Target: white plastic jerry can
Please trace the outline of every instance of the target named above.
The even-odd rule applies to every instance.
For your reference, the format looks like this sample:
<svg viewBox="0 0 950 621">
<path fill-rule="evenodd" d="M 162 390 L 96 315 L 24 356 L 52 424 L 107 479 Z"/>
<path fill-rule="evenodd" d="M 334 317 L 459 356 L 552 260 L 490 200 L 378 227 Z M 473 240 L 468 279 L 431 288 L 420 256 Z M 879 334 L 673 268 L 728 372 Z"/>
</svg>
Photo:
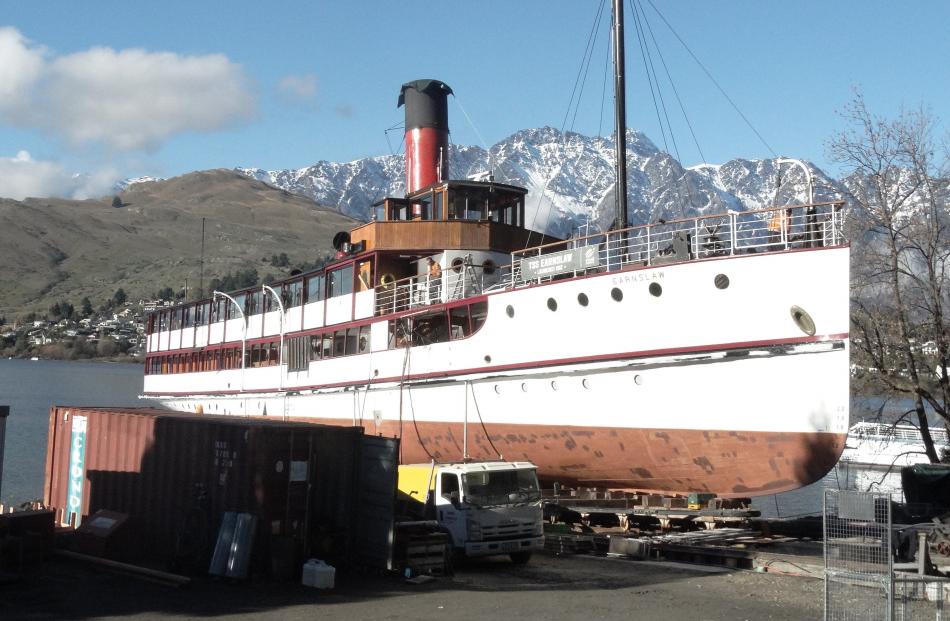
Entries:
<svg viewBox="0 0 950 621">
<path fill-rule="evenodd" d="M 335 568 L 318 559 L 310 559 L 303 565 L 302 578 L 302 585 L 321 589 L 330 589 L 334 588 L 335 576 Z"/>
</svg>

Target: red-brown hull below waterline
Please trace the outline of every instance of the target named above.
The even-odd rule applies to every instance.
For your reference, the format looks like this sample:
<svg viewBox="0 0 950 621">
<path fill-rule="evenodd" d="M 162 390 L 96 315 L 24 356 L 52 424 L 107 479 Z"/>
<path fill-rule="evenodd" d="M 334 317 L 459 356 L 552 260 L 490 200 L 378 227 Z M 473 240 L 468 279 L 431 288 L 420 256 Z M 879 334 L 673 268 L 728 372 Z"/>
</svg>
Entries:
<svg viewBox="0 0 950 621">
<path fill-rule="evenodd" d="M 486 424 L 489 440 L 480 423 L 468 424 L 468 452 L 471 459 L 497 459 L 500 453 L 507 460 L 530 460 L 538 466 L 539 479 L 547 483 L 662 493 L 712 492 L 723 498 L 751 497 L 790 491 L 819 480 L 835 466 L 844 448 L 847 434 L 824 433 L 741 431 L 713 431 L 670 429 L 637 429 L 501 424 Z M 385 421 L 378 427 L 372 419 L 362 419 L 366 433 L 401 437 L 401 462 L 406 463 L 459 460 L 463 457 L 464 425 L 406 420 L 402 422 Z M 353 425 L 352 419 L 319 419 L 324 424 Z M 313 419 L 298 418 L 302 421 L 318 422 Z"/>
</svg>

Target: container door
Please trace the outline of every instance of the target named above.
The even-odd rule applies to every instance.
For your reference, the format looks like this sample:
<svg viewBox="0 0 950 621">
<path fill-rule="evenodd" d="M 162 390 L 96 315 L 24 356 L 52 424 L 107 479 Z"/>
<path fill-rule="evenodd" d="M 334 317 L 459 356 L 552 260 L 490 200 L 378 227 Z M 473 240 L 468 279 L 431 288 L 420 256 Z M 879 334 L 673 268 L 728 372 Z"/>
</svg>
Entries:
<svg viewBox="0 0 950 621">
<path fill-rule="evenodd" d="M 356 501 L 356 526 L 354 540 L 356 561 L 358 565 L 392 570 L 392 559 L 394 510 L 397 482 L 397 469 L 399 446 L 399 439 L 363 435 L 360 442 L 359 483 Z"/>
</svg>

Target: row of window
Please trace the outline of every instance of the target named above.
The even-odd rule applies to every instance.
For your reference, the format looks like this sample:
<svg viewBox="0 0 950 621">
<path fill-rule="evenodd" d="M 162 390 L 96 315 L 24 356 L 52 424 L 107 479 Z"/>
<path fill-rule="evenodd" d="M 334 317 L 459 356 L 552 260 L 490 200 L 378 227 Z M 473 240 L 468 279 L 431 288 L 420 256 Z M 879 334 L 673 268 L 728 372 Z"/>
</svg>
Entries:
<svg viewBox="0 0 950 621">
<path fill-rule="evenodd" d="M 484 324 L 487 313 L 487 302 L 482 301 L 425 314 L 388 321 L 388 349 L 399 348 L 411 345 L 425 345 L 464 338 L 474 333 Z M 307 370 L 309 362 L 370 352 L 370 323 L 324 333 L 288 338 L 284 349 L 289 372 Z M 240 348 L 228 348 L 150 357 L 146 365 L 146 374 L 168 374 L 235 369 L 240 369 Z M 280 361 L 278 340 L 247 345 L 245 355 L 245 368 L 252 368 L 276 365 Z"/>
<path fill-rule="evenodd" d="M 146 328 L 148 335 L 158 331 L 173 331 L 241 317 L 236 307 L 240 308 L 247 317 L 277 310 L 278 306 L 273 295 L 259 288 L 254 290 L 233 294 L 234 303 L 222 298 L 157 312 L 149 316 Z M 350 264 L 327 272 L 291 281 L 274 287 L 278 291 L 285 309 L 352 293 L 354 289 L 354 265 Z M 361 291 L 370 287 L 371 262 L 360 262 L 358 287 Z"/>
</svg>

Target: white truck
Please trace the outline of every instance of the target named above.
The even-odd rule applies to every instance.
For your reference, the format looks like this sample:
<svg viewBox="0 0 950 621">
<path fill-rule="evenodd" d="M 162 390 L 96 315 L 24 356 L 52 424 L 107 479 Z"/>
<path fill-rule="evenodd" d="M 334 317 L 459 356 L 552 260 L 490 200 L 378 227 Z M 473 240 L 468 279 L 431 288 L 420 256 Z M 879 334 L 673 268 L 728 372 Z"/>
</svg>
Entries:
<svg viewBox="0 0 950 621">
<path fill-rule="evenodd" d="M 507 554 L 515 564 L 526 564 L 534 551 L 543 548 L 543 521 L 540 494 L 535 465 L 529 462 L 480 461 L 400 465 L 398 471 L 399 496 L 407 513 L 418 518 L 438 521 L 441 529 L 449 534 L 456 552 L 470 557 Z"/>
</svg>

